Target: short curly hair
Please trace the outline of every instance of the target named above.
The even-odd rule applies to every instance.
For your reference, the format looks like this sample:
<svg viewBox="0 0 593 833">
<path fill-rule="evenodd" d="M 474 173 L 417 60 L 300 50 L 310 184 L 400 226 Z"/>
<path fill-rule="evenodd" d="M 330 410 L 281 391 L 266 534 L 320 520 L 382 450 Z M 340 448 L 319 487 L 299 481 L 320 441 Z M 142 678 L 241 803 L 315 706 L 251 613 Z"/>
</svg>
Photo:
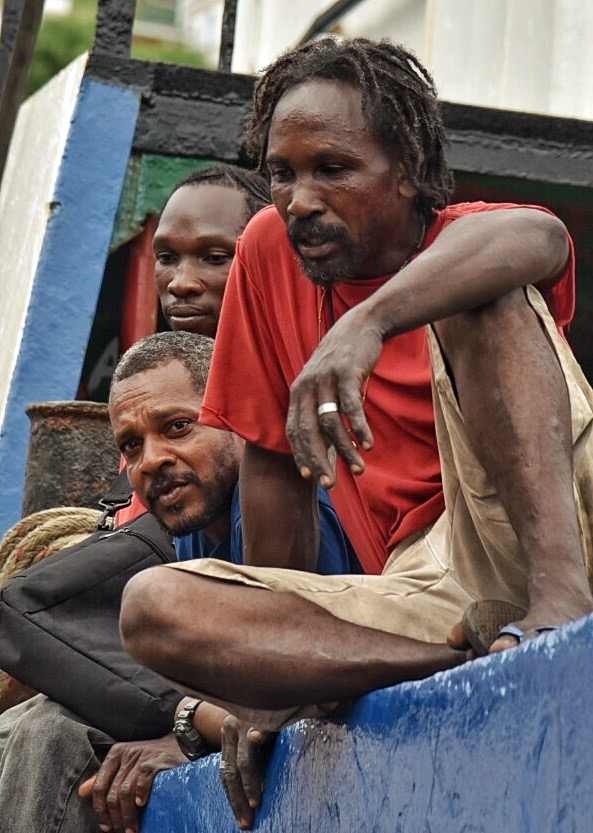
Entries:
<svg viewBox="0 0 593 833">
<path fill-rule="evenodd" d="M 410 181 L 418 191 L 417 207 L 420 214 L 429 220 L 434 208 L 441 208 L 449 203 L 454 185 L 453 177 L 445 159 L 446 138 L 436 90 L 432 77 L 412 52 L 387 40 L 374 41 L 364 38 L 341 40 L 328 37 L 286 52 L 265 70 L 255 87 L 253 111 L 246 138 L 247 148 L 257 161 L 260 171 L 264 171 L 270 125 L 278 101 L 289 89 L 315 79 L 339 80 L 361 88 L 363 113 L 371 130 L 389 155 L 402 161 Z"/>
<path fill-rule="evenodd" d="M 176 360 L 180 361 L 189 372 L 194 389 L 199 396 L 203 396 L 210 367 L 214 343 L 213 339 L 203 335 L 182 331 L 174 332 L 166 331 L 144 337 L 133 344 L 123 355 L 116 366 L 111 381 L 110 396 L 117 384 L 131 377 L 167 364 Z"/>
</svg>

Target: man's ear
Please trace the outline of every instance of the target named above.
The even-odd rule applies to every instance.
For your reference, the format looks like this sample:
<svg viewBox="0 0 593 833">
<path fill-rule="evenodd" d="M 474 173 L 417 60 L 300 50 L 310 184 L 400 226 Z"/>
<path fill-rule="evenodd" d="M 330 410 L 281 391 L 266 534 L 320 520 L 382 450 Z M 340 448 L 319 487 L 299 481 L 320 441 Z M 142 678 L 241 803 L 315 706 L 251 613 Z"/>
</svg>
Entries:
<svg viewBox="0 0 593 833">
<path fill-rule="evenodd" d="M 402 197 L 410 199 L 415 199 L 418 194 L 418 190 L 410 181 L 403 163 L 399 162 L 397 167 L 398 187 L 399 192 Z"/>
</svg>

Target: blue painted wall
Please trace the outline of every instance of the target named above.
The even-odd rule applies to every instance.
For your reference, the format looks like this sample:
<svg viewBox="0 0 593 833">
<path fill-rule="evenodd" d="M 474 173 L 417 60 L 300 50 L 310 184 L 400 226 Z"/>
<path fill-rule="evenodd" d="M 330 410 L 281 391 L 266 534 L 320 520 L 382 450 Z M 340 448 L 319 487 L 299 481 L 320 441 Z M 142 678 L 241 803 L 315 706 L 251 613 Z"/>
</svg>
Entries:
<svg viewBox="0 0 593 833">
<path fill-rule="evenodd" d="M 3 486 L 0 508 L 0 535 L 20 519 L 30 426 L 24 409 L 33 402 L 74 399 L 76 395 L 85 351 L 95 311 L 116 214 L 130 154 L 139 108 L 139 98 L 133 91 L 84 78 L 82 83 L 66 147 L 33 287 L 21 348 L 12 382 L 0 439 L 0 468 Z"/>
<path fill-rule="evenodd" d="M 592 833 L 593 824 L 593 616 L 587 618 L 499 656 L 479 660 L 420 683 L 405 684 L 364 696 L 341 721 L 303 721 L 281 732 L 270 767 L 264 802 L 254 830 L 264 833 Z M 143 822 L 142 833 L 235 833 L 238 829 L 230 813 L 218 778 L 219 754 L 157 776 Z"/>
</svg>

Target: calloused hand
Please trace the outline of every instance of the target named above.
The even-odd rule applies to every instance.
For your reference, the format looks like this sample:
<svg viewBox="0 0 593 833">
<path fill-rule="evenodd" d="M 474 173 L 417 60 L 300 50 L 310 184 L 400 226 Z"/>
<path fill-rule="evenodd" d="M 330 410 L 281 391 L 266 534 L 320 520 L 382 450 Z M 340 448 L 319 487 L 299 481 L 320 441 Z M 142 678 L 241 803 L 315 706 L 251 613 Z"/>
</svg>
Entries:
<svg viewBox="0 0 593 833">
<path fill-rule="evenodd" d="M 263 792 L 263 781 L 276 733 L 258 730 L 230 714 L 224 721 L 222 732 L 222 749 L 221 780 L 230 805 L 237 822 L 242 829 L 249 829 L 253 827 L 256 809 L 260 806 Z"/>
<path fill-rule="evenodd" d="M 303 477 L 314 479 L 327 489 L 335 485 L 335 472 L 328 456 L 328 447 L 332 445 L 354 474 L 360 474 L 364 469 L 364 461 L 353 440 L 357 441 L 361 448 L 368 450 L 373 446 L 373 438 L 363 410 L 365 388 L 368 378 L 379 358 L 383 345 L 381 334 L 368 320 L 362 306 L 351 309 L 332 326 L 291 387 L 290 405 L 287 420 L 287 434 L 297 466 Z M 317 410 L 320 405 L 335 402 L 340 410 L 319 415 Z"/>
<path fill-rule="evenodd" d="M 92 799 L 93 809 L 98 823 L 102 831 L 122 831 L 139 833 L 140 827 L 138 809 L 144 806 L 148 800 L 154 777 L 160 771 L 174 768 L 188 762 L 180 749 L 175 736 L 171 733 L 162 738 L 151 740 L 116 743 L 110 750 L 98 772 L 79 787 L 80 798 Z"/>
</svg>

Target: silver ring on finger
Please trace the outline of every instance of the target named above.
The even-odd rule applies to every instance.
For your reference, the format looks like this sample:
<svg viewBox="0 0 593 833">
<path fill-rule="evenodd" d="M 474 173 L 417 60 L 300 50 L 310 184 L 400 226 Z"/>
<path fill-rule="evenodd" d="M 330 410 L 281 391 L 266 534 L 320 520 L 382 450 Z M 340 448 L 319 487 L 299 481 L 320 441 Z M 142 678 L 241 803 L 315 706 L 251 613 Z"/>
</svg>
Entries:
<svg viewBox="0 0 593 833">
<path fill-rule="evenodd" d="M 334 401 L 328 401 L 318 406 L 317 410 L 318 416 L 322 416 L 328 413 L 335 413 L 339 411 L 338 403 Z"/>
</svg>

